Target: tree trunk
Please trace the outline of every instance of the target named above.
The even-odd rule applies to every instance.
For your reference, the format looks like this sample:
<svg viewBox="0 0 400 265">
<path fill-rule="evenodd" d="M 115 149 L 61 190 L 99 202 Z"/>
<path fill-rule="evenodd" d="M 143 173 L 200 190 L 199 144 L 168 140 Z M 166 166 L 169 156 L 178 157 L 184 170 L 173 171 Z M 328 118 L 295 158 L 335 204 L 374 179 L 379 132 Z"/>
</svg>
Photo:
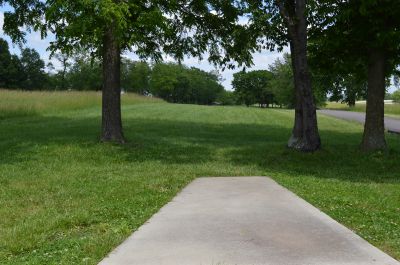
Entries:
<svg viewBox="0 0 400 265">
<path fill-rule="evenodd" d="M 364 151 L 370 151 L 386 149 L 384 122 L 384 108 L 385 86 L 385 74 L 386 62 L 385 53 L 376 49 L 370 53 L 368 69 L 368 80 L 367 101 L 366 118 L 364 128 L 364 132 L 361 147 Z"/>
<path fill-rule="evenodd" d="M 65 80 L 66 82 L 65 78 L 67 70 L 67 57 L 63 57 L 61 62 L 63 67 L 61 79 L 61 89 L 63 92 L 66 88 Z"/>
<path fill-rule="evenodd" d="M 354 87 L 349 88 L 348 86 L 346 93 L 347 94 L 346 97 L 347 102 L 349 107 L 355 107 L 357 94 L 354 90 Z M 350 84 L 353 86 L 354 86 L 354 83 Z"/>
<path fill-rule="evenodd" d="M 125 142 L 122 130 L 121 111 L 121 102 L 120 73 L 121 53 L 118 41 L 116 38 L 113 26 L 111 26 L 105 31 L 103 42 L 103 84 L 102 107 L 102 135 L 101 140 L 105 142 L 113 141 L 114 142 L 124 143 Z"/>
<path fill-rule="evenodd" d="M 307 24 L 305 16 L 305 11 L 306 5 L 305 0 L 292 0 L 290 5 L 285 5 L 282 1 L 278 1 L 278 4 L 287 26 L 290 42 L 291 55 L 294 77 L 294 81 L 296 93 L 295 120 L 293 131 L 288 143 L 288 147 L 305 152 L 312 152 L 321 148 L 321 142 L 318 130 L 316 109 L 313 96 L 311 84 L 311 78 L 308 67 L 307 56 Z M 287 7 L 293 7 L 292 12 L 288 12 Z"/>
<path fill-rule="evenodd" d="M 292 134 L 288 142 L 288 147 L 291 148 L 296 148 L 296 147 L 301 141 L 303 133 L 303 121 L 302 108 L 301 95 L 298 82 L 298 78 L 295 76 L 298 71 L 296 70 L 295 57 L 296 56 L 293 43 L 291 42 L 290 41 L 291 57 L 292 67 L 294 75 L 294 79 L 295 107 L 295 117 L 293 131 L 292 129 Z"/>
</svg>

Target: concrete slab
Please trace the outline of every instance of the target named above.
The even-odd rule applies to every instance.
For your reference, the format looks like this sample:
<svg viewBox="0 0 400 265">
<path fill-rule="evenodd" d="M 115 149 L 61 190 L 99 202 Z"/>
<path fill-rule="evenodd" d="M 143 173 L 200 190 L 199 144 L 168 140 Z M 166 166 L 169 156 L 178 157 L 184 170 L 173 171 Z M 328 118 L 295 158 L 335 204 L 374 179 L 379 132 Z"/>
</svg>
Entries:
<svg viewBox="0 0 400 265">
<path fill-rule="evenodd" d="M 104 265 L 301 265 L 400 265 L 399 263 L 317 209 L 267 177 L 227 177 L 225 178 L 200 178 L 194 181 L 105 259 L 99 264 Z"/>
</svg>

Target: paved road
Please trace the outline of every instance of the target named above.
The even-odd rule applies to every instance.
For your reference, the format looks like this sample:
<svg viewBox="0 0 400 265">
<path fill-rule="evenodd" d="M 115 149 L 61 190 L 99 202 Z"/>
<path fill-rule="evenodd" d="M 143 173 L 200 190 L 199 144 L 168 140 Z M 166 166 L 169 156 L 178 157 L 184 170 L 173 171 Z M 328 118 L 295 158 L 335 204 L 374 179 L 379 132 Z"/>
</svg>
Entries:
<svg viewBox="0 0 400 265">
<path fill-rule="evenodd" d="M 156 214 L 144 225 L 99 264 L 107 265 L 303 265 L 400 265 L 399 263 L 323 213 L 267 177 L 243 177 L 241 178 L 201 178 L 194 181 Z"/>
<path fill-rule="evenodd" d="M 319 110 L 318 113 L 335 117 L 347 120 L 356 121 L 364 124 L 365 120 L 365 113 L 355 112 L 350 111 L 330 110 Z M 390 131 L 400 133 L 400 119 L 385 117 L 385 128 Z"/>
</svg>

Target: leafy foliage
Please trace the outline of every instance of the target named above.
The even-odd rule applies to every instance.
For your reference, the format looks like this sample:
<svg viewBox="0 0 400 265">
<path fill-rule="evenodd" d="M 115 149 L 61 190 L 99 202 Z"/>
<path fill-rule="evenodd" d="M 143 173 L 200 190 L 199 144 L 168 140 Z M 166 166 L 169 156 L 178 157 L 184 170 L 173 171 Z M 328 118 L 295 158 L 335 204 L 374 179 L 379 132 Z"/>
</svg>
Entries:
<svg viewBox="0 0 400 265">
<path fill-rule="evenodd" d="M 236 93 L 233 92 L 235 91 L 230 91 L 224 90 L 218 95 L 217 102 L 222 105 L 239 105 L 240 103 Z"/>
<path fill-rule="evenodd" d="M 294 108 L 295 104 L 295 91 L 293 79 L 293 73 L 291 63 L 290 54 L 285 53 L 282 59 L 278 58 L 271 66 L 270 64 L 269 70 L 273 75 L 271 82 L 272 91 L 278 104 L 284 105 L 290 108 Z"/>
<path fill-rule="evenodd" d="M 392 93 L 392 98 L 395 102 L 400 103 L 400 90 L 396 90 L 396 91 Z"/>
<path fill-rule="evenodd" d="M 264 70 L 258 70 L 254 71 L 246 72 L 244 71 L 238 72 L 234 74 L 234 80 L 232 81 L 232 85 L 237 95 L 239 100 L 247 106 L 249 106 L 257 103 L 261 106 L 268 106 L 274 102 L 274 96 L 271 89 L 270 82 L 272 78 L 271 72 Z"/>
<path fill-rule="evenodd" d="M 174 63 L 159 63 L 153 67 L 150 79 L 150 93 L 156 96 L 166 100 L 169 102 L 180 103 L 205 104 L 208 105 L 214 103 L 220 94 L 224 89 L 218 82 L 218 76 L 212 72 L 208 73 L 196 68 L 190 68 Z"/>
<path fill-rule="evenodd" d="M 355 78 L 359 84 L 360 80 L 366 82 L 367 76 L 367 68 L 371 51 L 376 50 L 383 50 L 387 59 L 386 72 L 387 77 L 396 72 L 396 66 L 400 61 L 400 47 L 398 44 L 400 41 L 400 31 L 398 25 L 400 25 L 400 2 L 387 0 L 382 1 L 372 0 L 358 0 L 354 1 L 333 3 L 319 3 L 313 6 L 313 13 L 319 15 L 310 20 L 313 23 L 310 31 L 310 50 L 312 55 L 314 67 L 324 70 L 326 74 L 340 76 L 344 79 L 354 79 L 345 81 L 346 83 L 353 82 Z M 357 89 L 359 93 L 363 89 Z M 345 76 L 351 74 L 350 78 Z M 354 86 L 350 89 L 354 91 Z M 361 87 L 364 86 L 361 81 Z"/>
<path fill-rule="evenodd" d="M 21 57 L 10 54 L 8 43 L 5 40 L 0 38 L 0 86 L 3 88 L 20 88 L 28 90 L 41 89 L 45 88 L 47 84 L 47 76 L 44 70 L 45 64 L 38 53 L 33 49 L 26 48 L 22 50 Z"/>
<path fill-rule="evenodd" d="M 137 62 L 124 58 L 122 61 L 121 74 L 122 82 L 122 87 L 124 90 L 133 92 L 144 95 L 149 92 L 149 82 L 151 73 L 151 69 L 150 65 L 146 62 L 141 61 Z"/>
<path fill-rule="evenodd" d="M 248 64 L 252 61 L 250 50 L 254 50 L 254 46 L 249 48 L 251 35 L 244 31 L 244 26 L 237 23 L 241 14 L 240 1 L 221 1 L 217 0 L 185 1 L 181 0 L 167 1 L 154 0 L 148 1 L 129 1 L 109 0 L 89 1 L 85 0 L 67 1 L 13 0 L 15 1 L 0 1 L 0 4 L 7 3 L 14 7 L 14 12 L 5 12 L 5 31 L 16 42 L 25 42 L 25 32 L 21 31 L 22 25 L 28 30 L 39 30 L 44 37 L 49 33 L 55 34 L 55 39 L 50 46 L 50 50 L 54 52 L 60 50 L 68 54 L 83 48 L 90 51 L 95 55 L 101 56 L 104 34 L 109 26 L 113 27 L 121 49 L 132 51 L 142 58 L 150 58 L 159 62 L 162 58 L 162 53 L 168 54 L 178 59 L 182 59 L 186 53 L 195 56 L 201 56 L 209 47 L 210 61 L 217 63 L 225 63 L 235 61 Z M 222 60 L 223 54 L 227 56 Z"/>
<path fill-rule="evenodd" d="M 22 51 L 21 55 L 20 62 L 22 66 L 24 77 L 24 81 L 23 79 L 21 88 L 28 89 L 32 89 L 34 88 L 39 89 L 43 89 L 46 84 L 46 75 L 44 71 L 45 63 L 40 57 L 39 53 L 33 49 L 26 48 Z"/>
</svg>

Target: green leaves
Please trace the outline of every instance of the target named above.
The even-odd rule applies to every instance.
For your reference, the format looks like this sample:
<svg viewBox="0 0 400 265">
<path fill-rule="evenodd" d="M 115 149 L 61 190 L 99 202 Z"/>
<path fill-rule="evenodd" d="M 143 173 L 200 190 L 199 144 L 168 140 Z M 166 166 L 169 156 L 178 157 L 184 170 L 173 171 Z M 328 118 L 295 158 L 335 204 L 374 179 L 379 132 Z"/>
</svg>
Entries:
<svg viewBox="0 0 400 265">
<path fill-rule="evenodd" d="M 191 56 L 202 57 L 207 50 L 210 54 L 209 60 L 214 63 L 232 68 L 236 65 L 249 65 L 253 62 L 251 53 L 261 49 L 257 42 L 258 34 L 265 27 L 253 26 L 239 23 L 240 17 L 244 15 L 244 11 L 247 7 L 244 1 L 198 0 L 185 1 L 181 0 L 168 1 L 154 0 L 147 1 L 113 0 L 76 0 L 72 1 L 56 0 L 11 0 L 2 2 L 8 2 L 15 10 L 6 15 L 6 33 L 12 36 L 15 42 L 24 42 L 25 33 L 21 31 L 20 27 L 24 26 L 29 30 L 39 30 L 44 38 L 49 33 L 55 34 L 55 40 L 50 43 L 49 51 L 54 52 L 60 51 L 66 54 L 71 54 L 77 50 L 86 49 L 94 55 L 101 56 L 102 42 L 105 30 L 112 24 L 122 51 L 127 50 L 134 51 L 139 57 L 160 61 L 164 53 L 180 60 L 187 54 Z"/>
<path fill-rule="evenodd" d="M 270 83 L 272 79 L 272 73 L 268 71 L 264 70 L 257 70 L 255 71 L 246 72 L 242 71 L 234 74 L 234 79 L 232 85 L 237 95 L 239 100 L 247 106 L 257 103 L 261 105 L 268 105 L 274 103 L 274 95 Z"/>
<path fill-rule="evenodd" d="M 208 73 L 196 68 L 189 68 L 182 65 L 171 63 L 160 63 L 155 65 L 154 64 L 150 78 L 150 93 L 155 96 L 160 97 L 169 102 L 180 103 L 201 104 L 208 105 L 214 103 L 219 95 L 219 94 L 223 92 L 223 87 L 218 82 L 218 74 L 213 72 Z"/>
<path fill-rule="evenodd" d="M 28 32 L 32 30 L 41 31 L 43 37 L 45 33 L 41 20 L 43 14 L 44 4 L 39 0 L 11 0 L 9 1 L 1 1 L 0 4 L 7 3 L 11 5 L 15 10 L 12 12 L 5 12 L 4 17 L 4 23 L 3 28 L 5 33 L 9 35 L 14 42 L 21 44 L 25 42 L 25 35 L 26 33 L 22 31 L 22 27 L 25 27 Z"/>
</svg>

